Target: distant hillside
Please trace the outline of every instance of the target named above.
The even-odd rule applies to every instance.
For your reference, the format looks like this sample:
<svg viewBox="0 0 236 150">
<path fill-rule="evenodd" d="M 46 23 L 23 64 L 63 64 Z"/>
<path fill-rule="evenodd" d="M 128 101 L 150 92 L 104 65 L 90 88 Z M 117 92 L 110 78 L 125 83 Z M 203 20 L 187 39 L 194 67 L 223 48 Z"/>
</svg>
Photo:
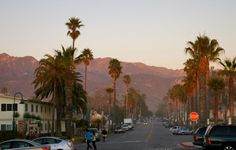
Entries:
<svg viewBox="0 0 236 150">
<path fill-rule="evenodd" d="M 133 78 L 130 86 L 135 88 L 147 95 L 147 103 L 150 109 L 154 111 L 158 103 L 165 95 L 169 87 L 175 83 L 182 78 L 183 74 L 183 70 L 173 70 L 161 67 L 148 66 L 142 63 L 134 63 L 122 62 L 122 71 L 123 73 L 117 83 L 118 98 L 122 96 L 124 92 L 124 86 L 122 82 L 122 76 L 125 74 L 129 74 Z M 22 92 L 26 96 L 33 96 L 33 87 L 32 82 L 34 78 L 34 70 L 38 65 L 38 61 L 34 58 L 29 56 L 23 57 L 14 57 L 4 53 L 0 55 L 0 68 L 1 72 L 0 77 L 0 88 L 6 88 L 10 89 L 10 93 L 12 94 L 18 91 Z M 111 87 L 111 82 L 112 82 L 108 73 L 108 64 L 111 58 L 98 58 L 93 60 L 88 68 L 88 91 L 89 95 L 92 95 L 98 91 L 105 91 L 106 87 Z M 84 67 L 79 65 L 78 69 L 84 76 Z"/>
</svg>

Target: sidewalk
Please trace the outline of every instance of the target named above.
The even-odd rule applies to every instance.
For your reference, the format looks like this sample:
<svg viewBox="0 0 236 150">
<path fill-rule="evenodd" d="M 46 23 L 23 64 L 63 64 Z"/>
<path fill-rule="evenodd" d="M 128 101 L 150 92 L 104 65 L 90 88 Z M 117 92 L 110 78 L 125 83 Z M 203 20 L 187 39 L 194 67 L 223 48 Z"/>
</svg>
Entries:
<svg viewBox="0 0 236 150">
<path fill-rule="evenodd" d="M 194 148 L 194 144 L 193 146 L 192 142 L 185 142 L 181 143 L 178 145 L 184 148 Z"/>
</svg>

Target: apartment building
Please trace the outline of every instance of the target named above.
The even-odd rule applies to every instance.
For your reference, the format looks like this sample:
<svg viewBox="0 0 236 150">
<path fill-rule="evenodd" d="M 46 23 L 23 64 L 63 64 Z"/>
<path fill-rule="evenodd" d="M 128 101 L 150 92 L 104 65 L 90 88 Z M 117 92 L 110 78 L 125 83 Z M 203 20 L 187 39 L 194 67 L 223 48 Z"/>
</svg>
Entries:
<svg viewBox="0 0 236 150">
<path fill-rule="evenodd" d="M 52 105 L 48 102 L 38 101 L 30 99 L 26 100 L 24 100 L 24 104 L 21 104 L 21 98 L 17 97 L 13 98 L 15 97 L 10 96 L 0 95 L 0 131 L 7 130 L 13 130 L 13 112 L 15 112 L 14 118 L 15 118 L 17 132 L 19 133 L 19 132 L 23 134 L 35 132 L 33 133 L 50 133 L 52 128 L 52 122 L 53 112 Z M 62 121 L 62 131 L 65 131 L 65 125 Z M 55 119 L 56 121 L 56 117 L 55 115 Z"/>
</svg>

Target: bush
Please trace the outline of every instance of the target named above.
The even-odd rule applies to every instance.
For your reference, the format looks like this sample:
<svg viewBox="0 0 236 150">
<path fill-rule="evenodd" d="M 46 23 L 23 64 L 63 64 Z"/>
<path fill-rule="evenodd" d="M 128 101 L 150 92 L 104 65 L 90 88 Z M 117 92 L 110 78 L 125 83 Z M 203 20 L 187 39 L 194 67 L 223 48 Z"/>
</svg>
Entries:
<svg viewBox="0 0 236 150">
<path fill-rule="evenodd" d="M 84 142 L 84 137 L 78 136 L 76 136 L 71 139 L 71 140 L 73 144 L 78 144 Z"/>
<path fill-rule="evenodd" d="M 0 142 L 7 140 L 12 139 L 16 137 L 16 133 L 12 131 L 0 131 Z"/>
</svg>

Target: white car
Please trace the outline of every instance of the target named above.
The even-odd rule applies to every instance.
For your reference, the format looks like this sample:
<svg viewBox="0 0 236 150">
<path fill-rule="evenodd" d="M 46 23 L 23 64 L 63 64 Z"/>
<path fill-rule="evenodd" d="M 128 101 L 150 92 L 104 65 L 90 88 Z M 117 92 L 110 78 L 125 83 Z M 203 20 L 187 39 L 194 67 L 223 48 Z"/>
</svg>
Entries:
<svg viewBox="0 0 236 150">
<path fill-rule="evenodd" d="M 175 126 L 171 128 L 170 127 L 170 131 L 173 133 L 171 134 L 177 134 L 179 130 L 180 130 L 184 127 L 182 126 Z"/>
<path fill-rule="evenodd" d="M 70 141 L 62 139 L 58 137 L 39 137 L 33 140 L 33 141 L 42 145 L 50 146 L 50 150 L 56 150 L 60 149 L 67 150 L 74 150 L 74 146 Z"/>
<path fill-rule="evenodd" d="M 48 146 L 43 146 L 40 144 L 29 140 L 23 139 L 14 139 L 10 140 L 4 141 L 0 143 L 0 150 L 9 150 L 13 149 L 16 150 L 14 149 L 21 150 L 50 150 L 50 147 Z"/>
</svg>

